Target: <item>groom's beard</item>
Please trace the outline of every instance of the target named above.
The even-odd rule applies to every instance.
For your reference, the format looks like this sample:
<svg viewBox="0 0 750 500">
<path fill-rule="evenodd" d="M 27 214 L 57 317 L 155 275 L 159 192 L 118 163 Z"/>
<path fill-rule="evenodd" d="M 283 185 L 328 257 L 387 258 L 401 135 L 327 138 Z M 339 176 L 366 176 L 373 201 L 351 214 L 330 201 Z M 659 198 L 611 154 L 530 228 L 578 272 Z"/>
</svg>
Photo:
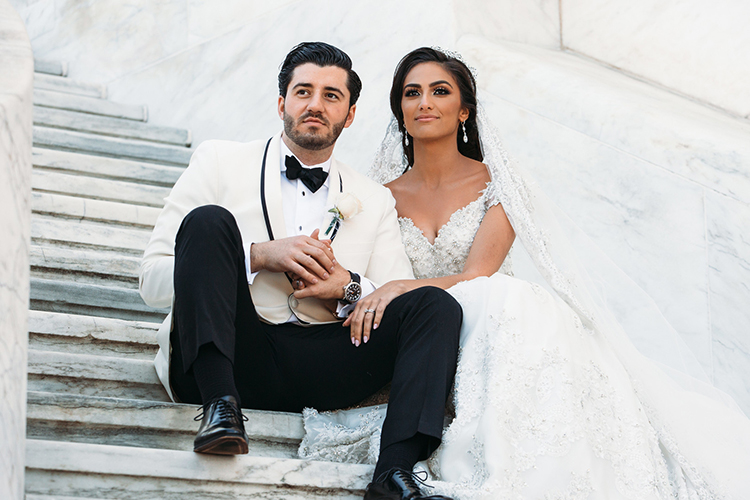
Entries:
<svg viewBox="0 0 750 500">
<path fill-rule="evenodd" d="M 329 147 L 335 144 L 345 125 L 346 119 L 339 123 L 335 123 L 330 129 L 330 133 L 326 134 L 313 132 L 305 133 L 301 133 L 295 126 L 295 121 L 293 117 L 284 112 L 283 117 L 285 135 L 301 148 L 309 150 L 321 150 Z M 330 125 L 329 121 L 322 116 L 311 113 L 304 113 L 296 123 L 301 125 L 304 120 L 311 117 L 318 119 L 326 125 Z"/>
</svg>

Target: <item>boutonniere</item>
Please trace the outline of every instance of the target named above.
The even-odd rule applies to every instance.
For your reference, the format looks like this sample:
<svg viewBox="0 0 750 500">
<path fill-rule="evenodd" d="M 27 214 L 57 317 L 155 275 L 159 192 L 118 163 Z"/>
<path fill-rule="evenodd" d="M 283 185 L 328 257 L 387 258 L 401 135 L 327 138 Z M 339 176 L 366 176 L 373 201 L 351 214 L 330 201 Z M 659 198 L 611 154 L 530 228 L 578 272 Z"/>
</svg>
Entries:
<svg viewBox="0 0 750 500">
<path fill-rule="evenodd" d="M 334 205 L 335 206 L 328 211 L 333 214 L 333 218 L 330 224 L 324 234 L 327 235 L 331 233 L 330 241 L 333 241 L 342 222 L 355 216 L 362 211 L 362 205 L 359 199 L 351 193 L 340 193 L 336 199 Z"/>
</svg>

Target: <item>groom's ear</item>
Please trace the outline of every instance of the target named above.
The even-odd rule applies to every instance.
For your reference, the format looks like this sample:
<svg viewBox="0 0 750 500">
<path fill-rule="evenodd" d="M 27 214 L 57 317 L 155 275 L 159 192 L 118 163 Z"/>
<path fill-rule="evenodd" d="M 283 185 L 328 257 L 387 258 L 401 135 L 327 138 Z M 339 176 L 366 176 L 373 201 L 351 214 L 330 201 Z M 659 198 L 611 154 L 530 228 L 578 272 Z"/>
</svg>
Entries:
<svg viewBox="0 0 750 500">
<path fill-rule="evenodd" d="M 279 95 L 277 105 L 277 110 L 279 118 L 283 119 L 285 101 L 283 96 Z"/>
<path fill-rule="evenodd" d="M 344 126 L 344 128 L 348 128 L 352 123 L 354 120 L 354 118 L 356 110 L 356 104 L 355 104 L 351 106 L 350 106 L 346 120 Z"/>
</svg>

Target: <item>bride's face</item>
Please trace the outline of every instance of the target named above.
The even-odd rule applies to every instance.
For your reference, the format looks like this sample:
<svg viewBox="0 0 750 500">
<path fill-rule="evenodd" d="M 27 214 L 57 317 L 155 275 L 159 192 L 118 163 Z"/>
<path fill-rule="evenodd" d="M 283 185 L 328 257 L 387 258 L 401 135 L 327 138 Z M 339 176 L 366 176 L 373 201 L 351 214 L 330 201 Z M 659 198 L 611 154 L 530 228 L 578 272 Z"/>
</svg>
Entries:
<svg viewBox="0 0 750 500">
<path fill-rule="evenodd" d="M 461 121 L 467 120 L 469 113 L 468 109 L 462 106 L 459 88 L 452 74 L 437 63 L 430 62 L 420 64 L 411 69 L 406 75 L 401 102 L 406 130 L 415 140 L 433 140 L 448 137 L 455 138 Z"/>
</svg>

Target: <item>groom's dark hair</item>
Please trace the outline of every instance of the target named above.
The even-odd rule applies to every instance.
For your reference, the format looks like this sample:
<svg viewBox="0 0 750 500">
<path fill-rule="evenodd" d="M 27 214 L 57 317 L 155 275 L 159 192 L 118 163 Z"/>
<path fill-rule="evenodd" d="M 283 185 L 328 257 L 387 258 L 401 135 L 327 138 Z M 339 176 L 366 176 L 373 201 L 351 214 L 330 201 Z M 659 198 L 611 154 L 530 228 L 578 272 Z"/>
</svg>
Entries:
<svg viewBox="0 0 750 500">
<path fill-rule="evenodd" d="M 349 56 L 340 49 L 324 42 L 303 42 L 294 47 L 287 55 L 282 65 L 278 77 L 280 96 L 285 97 L 294 69 L 302 64 L 311 63 L 321 67 L 336 66 L 348 72 L 347 87 L 350 93 L 349 107 L 353 106 L 358 100 L 362 86 L 359 76 L 352 69 L 352 62 Z"/>
</svg>

